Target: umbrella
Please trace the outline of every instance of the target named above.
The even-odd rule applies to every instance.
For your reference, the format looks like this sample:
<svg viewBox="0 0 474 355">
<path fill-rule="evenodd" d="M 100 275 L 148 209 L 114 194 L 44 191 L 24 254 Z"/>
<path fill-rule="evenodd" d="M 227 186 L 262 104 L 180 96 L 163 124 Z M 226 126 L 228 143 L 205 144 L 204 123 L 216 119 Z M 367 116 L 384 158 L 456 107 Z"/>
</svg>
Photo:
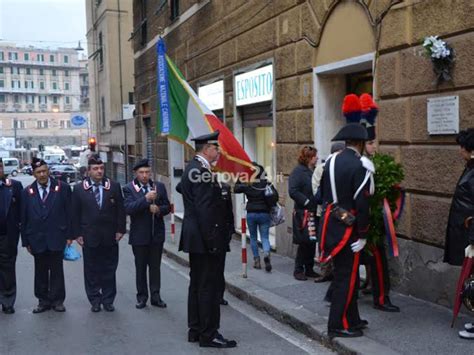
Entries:
<svg viewBox="0 0 474 355">
<path fill-rule="evenodd" d="M 456 319 L 460 310 L 462 302 L 462 295 L 464 283 L 466 279 L 470 276 L 473 266 L 473 259 L 466 257 L 464 260 L 457 285 L 454 303 L 453 310 L 453 316 L 451 328 L 453 328 Z"/>
</svg>

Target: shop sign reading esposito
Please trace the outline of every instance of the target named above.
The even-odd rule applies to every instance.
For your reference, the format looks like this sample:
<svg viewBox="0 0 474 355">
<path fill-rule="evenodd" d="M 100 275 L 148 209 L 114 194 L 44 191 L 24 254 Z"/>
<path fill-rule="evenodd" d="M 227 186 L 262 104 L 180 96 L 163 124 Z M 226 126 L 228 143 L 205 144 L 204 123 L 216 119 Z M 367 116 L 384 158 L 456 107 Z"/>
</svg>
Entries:
<svg viewBox="0 0 474 355">
<path fill-rule="evenodd" d="M 273 96 L 273 65 L 269 65 L 258 69 L 235 76 L 236 106 L 240 106 L 245 105 L 272 100 Z"/>
</svg>

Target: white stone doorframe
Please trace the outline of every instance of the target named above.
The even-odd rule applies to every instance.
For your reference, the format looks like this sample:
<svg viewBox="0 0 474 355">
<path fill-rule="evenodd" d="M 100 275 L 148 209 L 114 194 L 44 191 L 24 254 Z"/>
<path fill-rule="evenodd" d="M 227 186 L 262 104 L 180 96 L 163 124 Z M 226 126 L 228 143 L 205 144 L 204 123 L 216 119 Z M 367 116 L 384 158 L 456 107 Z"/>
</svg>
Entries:
<svg viewBox="0 0 474 355">
<path fill-rule="evenodd" d="M 241 144 L 245 147 L 245 139 L 243 129 L 243 119 L 239 109 L 236 104 L 235 95 L 236 91 L 235 84 L 235 77 L 236 75 L 254 70 L 265 65 L 273 65 L 273 87 L 272 110 L 273 125 L 272 128 L 272 138 L 273 142 L 276 142 L 276 98 L 275 63 L 273 58 L 269 58 L 269 59 L 257 62 L 251 65 L 234 70 L 232 74 L 233 91 L 234 95 L 233 103 L 233 129 L 234 135 Z M 236 230 L 241 233 L 241 220 L 244 214 L 243 212 L 245 205 L 245 200 L 243 194 L 234 194 L 234 218 Z M 272 153 L 272 171 L 271 173 L 273 177 L 277 177 L 276 164 L 276 150 L 274 149 Z M 270 230 L 270 243 L 272 248 L 277 249 L 276 243 L 275 229 L 273 226 Z M 247 236 L 249 236 L 249 232 L 247 228 Z M 247 255 L 251 255 L 250 250 Z M 250 249 L 249 244 L 246 248 Z"/>
<path fill-rule="evenodd" d="M 313 112 L 314 132 L 315 145 L 318 150 L 319 159 L 325 159 L 330 153 L 331 139 L 345 122 L 341 110 L 341 105 L 343 98 L 346 94 L 346 84 L 345 75 L 371 69 L 373 70 L 373 66 L 375 53 L 369 53 L 367 54 L 319 66 L 313 68 L 313 102 L 314 108 Z"/>
</svg>

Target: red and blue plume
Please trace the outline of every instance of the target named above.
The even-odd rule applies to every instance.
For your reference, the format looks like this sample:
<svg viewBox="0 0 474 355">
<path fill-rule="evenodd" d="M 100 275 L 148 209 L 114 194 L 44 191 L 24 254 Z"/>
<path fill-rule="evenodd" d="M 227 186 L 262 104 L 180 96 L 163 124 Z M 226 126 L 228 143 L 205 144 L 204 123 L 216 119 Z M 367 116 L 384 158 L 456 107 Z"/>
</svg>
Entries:
<svg viewBox="0 0 474 355">
<path fill-rule="evenodd" d="M 360 101 L 357 95 L 353 94 L 349 94 L 344 97 L 342 108 L 343 113 L 346 119 L 347 123 L 360 123 L 361 117 L 361 106 Z"/>
<path fill-rule="evenodd" d="M 373 126 L 375 125 L 375 121 L 378 113 L 378 107 L 370 94 L 365 93 L 360 96 L 360 102 L 362 113 L 361 117 L 370 125 Z"/>
</svg>

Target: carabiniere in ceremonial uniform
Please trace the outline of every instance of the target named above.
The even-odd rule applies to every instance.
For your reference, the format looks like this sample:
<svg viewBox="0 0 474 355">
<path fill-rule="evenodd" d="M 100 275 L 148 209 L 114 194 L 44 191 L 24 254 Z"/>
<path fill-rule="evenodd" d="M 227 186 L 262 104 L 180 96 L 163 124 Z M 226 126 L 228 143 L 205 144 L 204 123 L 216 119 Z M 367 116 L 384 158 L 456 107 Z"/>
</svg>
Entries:
<svg viewBox="0 0 474 355">
<path fill-rule="evenodd" d="M 369 226 L 369 184 L 367 178 L 368 174 L 360 159 L 364 144 L 368 137 L 365 127 L 357 123 L 345 125 L 332 140 L 346 141 L 346 147 L 341 153 L 333 155 L 325 165 L 322 180 L 323 220 L 320 224 L 321 246 L 322 251 L 321 261 L 326 262 L 334 259 L 334 277 L 331 287 L 332 294 L 328 325 L 328 333 L 330 337 L 357 337 L 363 335 L 362 329 L 367 326 L 368 322 L 360 318 L 357 303 L 360 252 L 366 244 L 366 236 Z"/>
</svg>

